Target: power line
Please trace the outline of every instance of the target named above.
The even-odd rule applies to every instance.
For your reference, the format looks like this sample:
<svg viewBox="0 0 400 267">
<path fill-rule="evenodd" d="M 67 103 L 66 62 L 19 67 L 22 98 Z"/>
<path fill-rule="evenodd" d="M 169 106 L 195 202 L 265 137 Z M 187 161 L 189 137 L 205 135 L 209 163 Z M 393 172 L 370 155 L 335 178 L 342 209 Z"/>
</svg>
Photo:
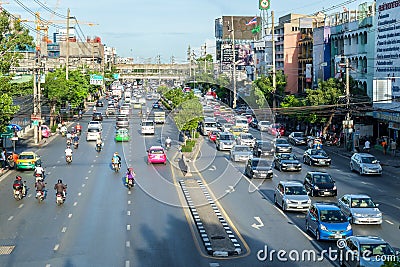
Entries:
<svg viewBox="0 0 400 267">
<path fill-rule="evenodd" d="M 33 0 L 43 8 L 54 15 L 55 15 L 61 18 L 65 19 L 69 18 L 67 16 L 59 13 L 46 6 L 45 4 L 40 2 L 41 1 L 35 0 Z"/>
<path fill-rule="evenodd" d="M 40 21 L 43 21 L 47 26 L 51 26 L 58 29 L 63 29 L 64 27 L 54 24 L 47 20 L 46 20 L 39 16 L 38 15 L 39 14 L 33 11 L 27 7 L 22 3 L 18 0 L 14 0 L 17 4 L 21 6 L 21 7 L 29 13 L 33 15 L 34 17 L 38 16 L 38 17 Z"/>
</svg>

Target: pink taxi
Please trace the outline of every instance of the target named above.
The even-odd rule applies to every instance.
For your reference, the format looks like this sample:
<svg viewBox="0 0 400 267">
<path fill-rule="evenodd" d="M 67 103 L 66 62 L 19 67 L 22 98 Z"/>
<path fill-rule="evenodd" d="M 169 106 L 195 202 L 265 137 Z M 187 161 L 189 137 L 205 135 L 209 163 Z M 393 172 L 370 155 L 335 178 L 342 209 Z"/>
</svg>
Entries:
<svg viewBox="0 0 400 267">
<path fill-rule="evenodd" d="M 147 164 L 160 163 L 166 164 L 167 158 L 163 147 L 159 146 L 151 146 L 147 151 L 148 155 L 147 156 Z"/>
</svg>

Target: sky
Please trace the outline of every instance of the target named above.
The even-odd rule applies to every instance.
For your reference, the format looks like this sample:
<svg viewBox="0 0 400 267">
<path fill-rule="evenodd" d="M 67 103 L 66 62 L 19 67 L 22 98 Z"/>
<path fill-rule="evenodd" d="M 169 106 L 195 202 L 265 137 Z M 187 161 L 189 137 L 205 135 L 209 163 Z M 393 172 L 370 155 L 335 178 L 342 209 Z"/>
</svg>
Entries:
<svg viewBox="0 0 400 267">
<path fill-rule="evenodd" d="M 26 8 L 35 12 L 39 12 L 42 18 L 48 20 L 63 20 L 63 18 L 53 15 L 37 3 L 39 2 L 61 14 L 66 15 L 69 7 L 71 16 L 76 17 L 85 36 L 99 36 L 105 45 L 116 48 L 118 56 L 125 57 L 132 57 L 137 62 L 155 62 L 159 54 L 162 63 L 170 62 L 173 55 L 176 63 L 186 62 L 188 46 L 192 48 L 196 55 L 200 55 L 201 47 L 206 43 L 208 53 L 214 53 L 215 49 L 214 26 L 215 19 L 224 16 L 255 16 L 260 14 L 258 7 L 258 0 L 126 0 L 18 0 L 11 0 L 2 6 L 12 14 L 19 14 L 24 19 L 34 21 L 34 16 L 28 12 Z M 298 0 L 271 0 L 271 9 L 275 14 L 275 22 L 279 17 L 290 13 L 305 14 L 312 14 L 322 10 L 330 10 L 327 14 L 343 11 L 343 4 L 350 10 L 367 1 L 347 0 L 333 0 L 329 1 L 313 0 L 306 1 Z M 55 28 L 50 26 L 49 32 L 55 32 Z M 85 22 L 97 24 L 92 26 L 86 25 Z M 24 4 L 25 8 L 21 7 L 20 3 Z M 32 27 L 33 23 L 26 22 Z M 31 32 L 34 37 L 37 33 Z"/>
</svg>

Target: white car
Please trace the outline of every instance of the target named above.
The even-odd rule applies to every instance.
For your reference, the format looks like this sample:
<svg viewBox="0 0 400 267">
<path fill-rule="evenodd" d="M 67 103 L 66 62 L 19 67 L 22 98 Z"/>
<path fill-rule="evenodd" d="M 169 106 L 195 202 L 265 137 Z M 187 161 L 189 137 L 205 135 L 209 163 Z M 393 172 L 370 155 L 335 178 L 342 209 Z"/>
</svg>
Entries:
<svg viewBox="0 0 400 267">
<path fill-rule="evenodd" d="M 237 144 L 240 145 L 251 147 L 251 148 L 254 147 L 255 143 L 255 139 L 252 134 L 248 133 L 241 133 L 237 139 Z"/>
<path fill-rule="evenodd" d="M 101 132 L 102 130 L 102 125 L 100 121 L 90 121 L 88 124 L 88 129 L 94 128 L 98 128 Z"/>
<path fill-rule="evenodd" d="M 98 128 L 88 128 L 87 131 L 86 137 L 86 141 L 96 141 L 100 136 L 101 138 L 101 130 Z"/>
<path fill-rule="evenodd" d="M 270 126 L 271 123 L 268 121 L 259 121 L 258 124 L 258 126 L 257 126 L 260 131 L 267 131 L 269 126 Z"/>
</svg>

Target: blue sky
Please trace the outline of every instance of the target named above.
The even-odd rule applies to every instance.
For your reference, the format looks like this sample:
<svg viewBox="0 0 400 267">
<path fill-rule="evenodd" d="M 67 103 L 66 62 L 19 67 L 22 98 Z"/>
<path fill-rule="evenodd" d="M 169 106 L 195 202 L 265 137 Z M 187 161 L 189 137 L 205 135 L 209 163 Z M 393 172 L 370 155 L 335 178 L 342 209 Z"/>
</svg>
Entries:
<svg viewBox="0 0 400 267">
<path fill-rule="evenodd" d="M 66 15 L 68 7 L 71 11 L 71 16 L 75 16 L 79 21 L 99 24 L 94 26 L 81 25 L 82 30 L 86 36 L 100 36 L 104 44 L 116 48 L 119 56 L 128 57 L 133 57 L 139 62 L 150 58 L 154 62 L 157 55 L 160 55 L 162 62 L 169 62 L 172 55 L 177 63 L 186 61 L 186 53 L 189 45 L 199 54 L 200 47 L 207 42 L 208 52 L 212 52 L 215 48 L 214 29 L 214 19 L 226 15 L 237 15 L 254 16 L 259 14 L 258 7 L 258 0 L 149 0 L 96 0 L 37 0 L 52 9 L 59 3 L 56 12 Z M 344 2 L 353 2 L 346 6 L 353 9 L 356 5 L 367 1 L 333 0 L 329 1 L 313 0 L 306 1 L 296 0 L 271 0 L 271 8 L 275 13 L 275 21 L 279 17 L 290 13 L 311 14 L 321 10 L 336 7 L 328 13 L 343 10 L 340 5 Z M 44 9 L 34 0 L 17 0 L 36 13 L 38 11 L 45 20 L 61 20 L 61 18 L 52 15 Z M 21 15 L 23 19 L 34 20 L 33 16 L 26 11 L 15 1 L 11 0 L 3 7 L 10 12 Z M 50 27 L 50 32 L 54 31 L 54 28 Z"/>
</svg>

